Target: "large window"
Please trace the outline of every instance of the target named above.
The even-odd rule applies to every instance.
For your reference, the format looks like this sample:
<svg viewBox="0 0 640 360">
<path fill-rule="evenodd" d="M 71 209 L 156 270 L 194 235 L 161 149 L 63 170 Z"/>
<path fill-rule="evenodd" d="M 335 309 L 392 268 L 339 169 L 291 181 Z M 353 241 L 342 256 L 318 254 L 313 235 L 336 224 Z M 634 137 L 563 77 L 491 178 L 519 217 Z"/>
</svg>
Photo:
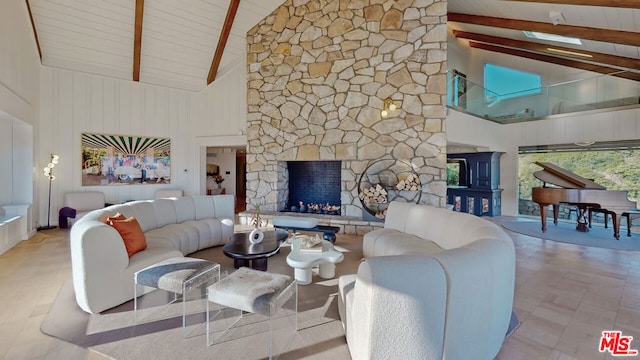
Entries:
<svg viewBox="0 0 640 360">
<path fill-rule="evenodd" d="M 546 146 L 521 147 L 519 153 L 519 181 L 520 199 L 531 199 L 531 191 L 532 187 L 542 186 L 542 182 L 534 177 L 533 173 L 543 169 L 533 162 L 537 161 L 550 162 L 585 178 L 590 179 L 603 186 L 608 190 L 626 190 L 628 194 L 628 199 L 634 201 L 640 200 L 640 155 L 640 141 L 619 141 L 606 143 L 596 143 L 586 147 L 570 144 Z"/>
<path fill-rule="evenodd" d="M 506 99 L 523 96 L 541 93 L 541 76 L 536 74 L 529 73 L 509 68 L 499 66 L 487 63 L 484 68 L 484 78 L 485 98 L 487 102 L 491 103 Z"/>
</svg>

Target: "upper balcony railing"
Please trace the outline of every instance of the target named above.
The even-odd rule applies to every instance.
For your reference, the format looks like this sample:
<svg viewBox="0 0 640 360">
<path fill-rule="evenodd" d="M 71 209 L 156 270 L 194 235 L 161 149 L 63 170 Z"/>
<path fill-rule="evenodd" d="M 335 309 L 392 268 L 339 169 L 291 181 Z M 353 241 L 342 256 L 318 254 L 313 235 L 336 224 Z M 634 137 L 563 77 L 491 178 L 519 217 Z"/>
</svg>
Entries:
<svg viewBox="0 0 640 360">
<path fill-rule="evenodd" d="M 622 71 L 612 74 L 571 81 L 509 94 L 497 94 L 451 71 L 447 71 L 447 106 L 472 115 L 503 124 L 541 119 L 553 115 L 620 107 L 634 106 L 640 106 L 640 82 L 623 78 L 628 72 Z"/>
</svg>

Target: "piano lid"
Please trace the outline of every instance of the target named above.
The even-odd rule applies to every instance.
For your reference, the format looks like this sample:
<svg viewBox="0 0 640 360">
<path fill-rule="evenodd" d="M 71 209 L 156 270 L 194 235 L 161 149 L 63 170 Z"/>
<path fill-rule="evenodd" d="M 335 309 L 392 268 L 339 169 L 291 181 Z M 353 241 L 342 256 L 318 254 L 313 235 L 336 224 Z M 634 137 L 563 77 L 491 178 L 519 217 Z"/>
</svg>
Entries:
<svg viewBox="0 0 640 360">
<path fill-rule="evenodd" d="M 593 181 L 582 177 L 556 165 L 548 162 L 540 162 L 536 161 L 535 164 L 541 166 L 544 170 L 539 171 L 532 173 L 536 178 L 546 183 L 552 184 L 564 188 L 591 189 L 605 189 L 607 188 Z"/>
</svg>

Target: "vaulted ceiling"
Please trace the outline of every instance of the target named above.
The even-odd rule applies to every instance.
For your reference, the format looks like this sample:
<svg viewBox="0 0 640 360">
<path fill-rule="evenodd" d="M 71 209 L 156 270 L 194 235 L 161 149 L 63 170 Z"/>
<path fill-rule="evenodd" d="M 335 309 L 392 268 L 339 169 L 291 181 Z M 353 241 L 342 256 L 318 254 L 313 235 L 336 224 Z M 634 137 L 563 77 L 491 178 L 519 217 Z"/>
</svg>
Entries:
<svg viewBox="0 0 640 360">
<path fill-rule="evenodd" d="M 490 0 L 476 1 L 450 0 L 448 4 L 448 28 L 458 38 L 467 41 L 471 48 L 512 55 L 605 74 L 615 73 L 625 70 L 640 71 L 640 1 L 634 0 Z M 532 31 L 580 38 L 582 45 L 573 45 L 528 38 L 522 31 Z M 627 72 L 618 76 L 640 80 L 640 73 L 636 74 Z M 559 23 L 553 24 L 553 18 L 560 18 Z"/>
<path fill-rule="evenodd" d="M 282 0 L 24 0 L 30 13 L 43 65 L 198 92 L 234 67 L 246 53 L 246 32 L 280 5 Z M 449 29 L 459 38 L 467 41 L 471 48 L 520 56 L 596 72 L 609 73 L 625 69 L 640 70 L 640 0 L 514 0 L 448 0 Z M 583 45 L 564 45 L 525 37 L 522 30 L 537 31 L 579 37 Z M 550 15 L 562 13 L 565 21 L 553 26 Z M 400 6 L 408 0 L 387 1 L 388 6 Z M 636 74 L 626 76 L 640 80 Z M 304 0 L 294 1 L 304 5 Z"/>
<path fill-rule="evenodd" d="M 237 64 L 239 59 L 246 56 L 246 32 L 281 4 L 283 0 L 70 0 L 25 0 L 30 12 L 43 65 L 86 72 L 123 79 L 193 91 L 199 91 Z"/>
</svg>

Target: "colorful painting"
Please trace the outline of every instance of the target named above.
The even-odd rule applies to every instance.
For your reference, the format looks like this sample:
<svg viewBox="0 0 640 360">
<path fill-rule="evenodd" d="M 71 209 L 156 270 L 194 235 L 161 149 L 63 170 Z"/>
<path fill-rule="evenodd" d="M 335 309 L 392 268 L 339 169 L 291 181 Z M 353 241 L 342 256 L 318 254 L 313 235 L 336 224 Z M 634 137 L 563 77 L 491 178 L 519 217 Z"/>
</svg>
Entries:
<svg viewBox="0 0 640 360">
<path fill-rule="evenodd" d="M 150 184 L 167 184 L 171 182 L 170 160 L 171 142 L 169 138 L 157 138 L 83 133 L 81 141 L 82 153 L 82 186 Z"/>
</svg>

